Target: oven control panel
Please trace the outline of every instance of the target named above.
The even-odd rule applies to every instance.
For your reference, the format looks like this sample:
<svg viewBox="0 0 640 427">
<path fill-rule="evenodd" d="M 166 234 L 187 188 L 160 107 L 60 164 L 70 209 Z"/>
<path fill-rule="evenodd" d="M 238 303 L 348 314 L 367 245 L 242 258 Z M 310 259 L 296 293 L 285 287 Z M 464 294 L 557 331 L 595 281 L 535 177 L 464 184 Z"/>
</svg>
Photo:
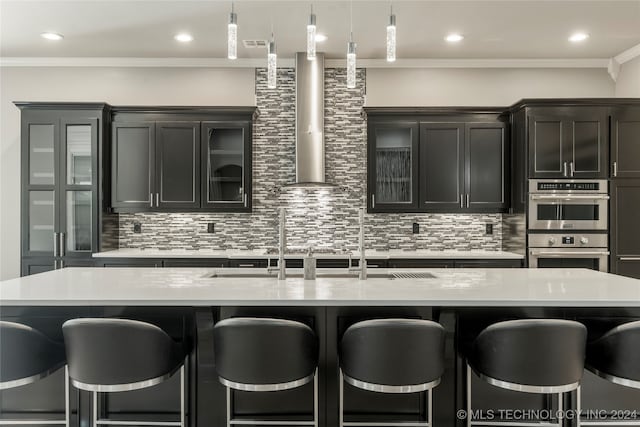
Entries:
<svg viewBox="0 0 640 427">
<path fill-rule="evenodd" d="M 529 193 L 581 193 L 601 193 L 606 194 L 608 191 L 608 185 L 606 180 L 586 180 L 564 179 L 529 179 Z"/>
<path fill-rule="evenodd" d="M 548 234 L 529 234 L 529 247 L 541 248 L 548 247 L 553 247 L 557 248 L 566 247 L 604 248 L 608 247 L 608 236 L 604 234 Z"/>
</svg>

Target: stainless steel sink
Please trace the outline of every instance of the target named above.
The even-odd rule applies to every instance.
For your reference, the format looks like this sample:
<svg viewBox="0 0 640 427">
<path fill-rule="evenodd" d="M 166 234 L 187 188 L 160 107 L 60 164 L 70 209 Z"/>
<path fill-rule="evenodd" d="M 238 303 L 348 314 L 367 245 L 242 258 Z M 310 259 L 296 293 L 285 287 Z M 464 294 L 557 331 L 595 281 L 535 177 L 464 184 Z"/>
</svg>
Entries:
<svg viewBox="0 0 640 427">
<path fill-rule="evenodd" d="M 429 272 L 372 272 L 370 269 L 367 274 L 367 278 L 372 279 L 433 279 L 438 277 Z M 277 271 L 269 272 L 263 270 L 259 271 L 244 272 L 232 271 L 226 271 L 222 270 L 211 273 L 207 273 L 203 278 L 256 278 L 277 277 Z M 324 271 L 317 273 L 316 278 L 357 278 L 359 273 L 355 272 L 350 273 L 342 271 Z M 287 274 L 287 278 L 302 278 L 304 273 L 291 272 Z"/>
</svg>

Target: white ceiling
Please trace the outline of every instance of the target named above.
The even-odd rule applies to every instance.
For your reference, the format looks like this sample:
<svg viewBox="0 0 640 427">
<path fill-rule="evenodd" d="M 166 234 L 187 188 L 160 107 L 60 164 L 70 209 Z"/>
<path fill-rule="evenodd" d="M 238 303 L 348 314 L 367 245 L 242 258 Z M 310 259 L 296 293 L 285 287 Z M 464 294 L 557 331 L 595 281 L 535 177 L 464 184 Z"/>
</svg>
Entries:
<svg viewBox="0 0 640 427">
<path fill-rule="evenodd" d="M 640 43 L 640 0 L 578 1 L 545 0 L 531 1 L 508 0 L 496 1 L 408 1 L 394 0 L 393 5 L 398 27 L 398 59 L 440 59 L 610 58 Z M 97 0 L 63 1 L 0 0 L 0 57 L 117 57 L 140 58 L 226 58 L 226 27 L 231 1 L 147 0 Z M 238 17 L 239 39 L 267 39 L 273 26 L 280 57 L 288 58 L 305 49 L 305 28 L 309 12 L 310 1 L 250 1 L 236 0 L 235 6 Z M 358 58 L 384 59 L 385 28 L 388 18 L 390 1 L 357 1 L 352 2 L 354 39 L 358 44 Z M 328 58 L 344 58 L 349 28 L 349 1 L 313 1 L 318 23 L 318 31 L 328 36 L 329 40 L 319 45 L 318 50 L 326 52 Z M 264 58 L 264 50 L 245 48 L 239 45 L 238 58 Z M 585 43 L 571 44 L 566 38 L 574 31 L 586 31 L 592 36 Z M 455 45 L 447 44 L 442 38 L 451 31 L 466 35 L 464 41 Z M 39 34 L 45 31 L 57 32 L 65 35 L 64 41 L 54 42 L 42 39 Z M 176 41 L 172 37 L 181 31 L 192 33 L 194 41 L 185 45 Z"/>
</svg>

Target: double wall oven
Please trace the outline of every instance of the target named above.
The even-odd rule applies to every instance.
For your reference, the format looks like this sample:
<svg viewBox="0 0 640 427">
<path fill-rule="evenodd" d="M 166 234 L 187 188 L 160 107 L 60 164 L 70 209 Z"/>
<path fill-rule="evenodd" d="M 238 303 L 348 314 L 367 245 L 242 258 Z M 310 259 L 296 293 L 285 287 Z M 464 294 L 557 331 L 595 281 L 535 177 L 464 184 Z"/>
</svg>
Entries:
<svg viewBox="0 0 640 427">
<path fill-rule="evenodd" d="M 531 179 L 529 183 L 528 238 L 528 255 L 529 267 L 536 268 L 555 267 L 572 268 L 587 268 L 607 272 L 608 270 L 608 180 L 551 180 Z"/>
</svg>

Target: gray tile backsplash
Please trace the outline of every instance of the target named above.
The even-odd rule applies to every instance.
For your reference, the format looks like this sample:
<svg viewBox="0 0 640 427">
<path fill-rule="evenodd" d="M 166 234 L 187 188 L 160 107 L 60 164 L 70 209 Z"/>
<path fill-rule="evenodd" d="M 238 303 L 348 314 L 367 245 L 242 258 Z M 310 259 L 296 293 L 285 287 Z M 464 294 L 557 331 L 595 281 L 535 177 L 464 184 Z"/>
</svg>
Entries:
<svg viewBox="0 0 640 427">
<path fill-rule="evenodd" d="M 259 115 L 254 124 L 253 187 L 253 212 L 249 214 L 136 213 L 119 215 L 119 246 L 135 248 L 192 249 L 263 249 L 276 247 L 278 208 L 287 208 L 287 240 L 290 247 L 314 247 L 320 250 L 357 249 L 358 209 L 365 206 L 366 188 L 366 125 L 363 117 L 365 69 L 357 70 L 357 89 L 346 89 L 346 69 L 325 69 L 325 124 L 326 178 L 335 187 L 318 189 L 284 187 L 295 181 L 295 73 L 293 68 L 278 69 L 278 88 L 269 90 L 266 86 L 266 69 L 258 69 L 256 73 L 256 96 Z M 391 249 L 413 250 L 418 249 L 502 250 L 503 220 L 500 214 L 367 214 L 366 219 L 367 247 L 380 250 Z M 485 223 L 493 223 L 494 235 L 485 235 Z M 134 222 L 142 223 L 142 233 L 133 233 Z M 420 234 L 411 234 L 414 221 L 420 224 Z M 215 233 L 207 233 L 208 222 L 215 222 Z"/>
</svg>

